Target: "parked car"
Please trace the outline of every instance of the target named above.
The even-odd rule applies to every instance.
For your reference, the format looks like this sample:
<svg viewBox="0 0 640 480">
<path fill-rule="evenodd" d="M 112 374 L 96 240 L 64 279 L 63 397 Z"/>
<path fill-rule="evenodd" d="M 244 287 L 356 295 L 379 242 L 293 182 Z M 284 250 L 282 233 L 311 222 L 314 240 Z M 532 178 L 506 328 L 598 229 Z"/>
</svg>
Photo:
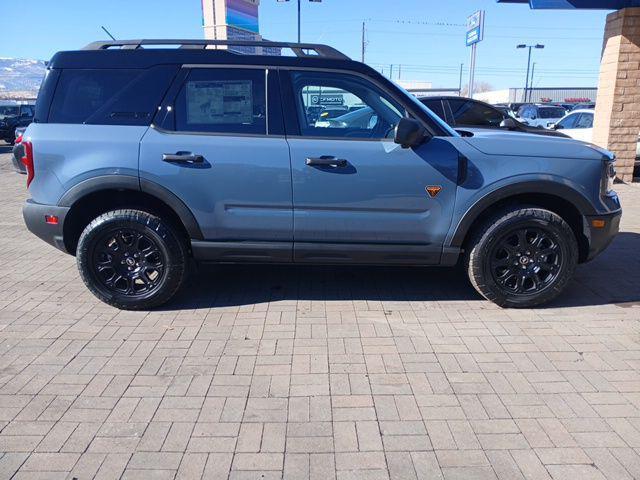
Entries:
<svg viewBox="0 0 640 480">
<path fill-rule="evenodd" d="M 23 135 L 27 127 L 16 127 L 14 146 L 12 152 L 12 163 L 15 171 L 19 173 L 26 174 L 26 166 L 22 163 L 22 159 L 24 156 L 24 148 L 22 144 Z"/>
<path fill-rule="evenodd" d="M 251 45 L 293 49 L 297 56 L 238 55 L 224 49 L 168 48 L 167 43 L 184 47 L 222 44 L 213 40 L 142 40 L 94 43 L 81 51 L 58 52 L 49 62 L 36 107 L 36 115 L 23 140 L 29 198 L 22 211 L 28 230 L 61 250 L 76 256 L 79 273 L 90 291 L 106 303 L 124 309 L 146 309 L 168 302 L 183 285 L 190 262 L 225 262 L 426 265 L 454 266 L 462 260 L 473 286 L 486 298 L 504 307 L 532 307 L 550 301 L 564 290 L 578 264 L 592 259 L 609 244 L 618 231 L 622 208 L 613 187 L 615 157 L 611 152 L 571 139 L 479 130 L 471 137 L 461 136 L 416 99 L 374 69 L 323 45 L 255 42 Z M 321 128 L 307 120 L 305 91 L 340 89 L 360 99 L 378 118 L 365 127 Z"/>
<path fill-rule="evenodd" d="M 556 106 L 540 105 L 528 104 L 530 105 L 523 105 L 518 111 L 517 118 L 524 123 L 530 126 L 546 128 L 555 123 L 565 116 L 566 112 L 564 108 Z"/>
<path fill-rule="evenodd" d="M 566 135 L 572 138 L 588 142 L 592 141 L 593 132 L 594 110 L 574 110 L 568 114 L 556 123 L 551 125 L 550 128 L 557 131 L 560 130 Z"/>
<path fill-rule="evenodd" d="M 421 102 L 441 118 L 454 128 L 463 130 L 470 129 L 498 129 L 509 131 L 551 136 L 567 137 L 560 132 L 529 126 L 515 119 L 507 113 L 487 103 L 463 97 L 438 96 L 420 98 Z"/>
<path fill-rule="evenodd" d="M 15 132 L 16 128 L 29 125 L 33 121 L 34 109 L 34 105 L 30 104 L 19 104 L 10 104 L 0 105 L 0 138 L 11 145 L 13 145 L 16 137 Z"/>
<path fill-rule="evenodd" d="M 583 110 L 587 109 L 594 110 L 595 108 L 595 103 L 581 103 L 579 104 L 574 104 L 571 110 L 573 111 L 576 110 Z"/>
<path fill-rule="evenodd" d="M 327 106 L 329 107 L 324 107 L 316 121 L 316 127 L 324 127 L 328 126 L 331 120 L 341 116 L 349 112 L 349 108 L 345 106 Z"/>
<path fill-rule="evenodd" d="M 558 122 L 550 127 L 554 130 L 561 131 L 568 136 L 577 140 L 588 142 L 593 142 L 593 127 L 595 112 L 593 109 L 586 109 L 582 110 L 576 110 L 571 112 Z M 634 169 L 640 170 L 640 134 L 639 136 L 636 149 L 636 159 Z"/>
</svg>

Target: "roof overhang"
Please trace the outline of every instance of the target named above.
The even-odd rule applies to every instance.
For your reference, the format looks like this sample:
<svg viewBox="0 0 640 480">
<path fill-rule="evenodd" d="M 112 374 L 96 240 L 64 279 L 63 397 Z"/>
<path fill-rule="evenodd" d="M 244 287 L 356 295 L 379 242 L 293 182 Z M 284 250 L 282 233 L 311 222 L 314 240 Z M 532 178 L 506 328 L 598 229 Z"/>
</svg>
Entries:
<svg viewBox="0 0 640 480">
<path fill-rule="evenodd" d="M 640 7 L 640 0 L 497 0 L 498 3 L 518 3 L 529 4 L 532 9 L 593 9 L 616 10 L 631 7 Z"/>
</svg>

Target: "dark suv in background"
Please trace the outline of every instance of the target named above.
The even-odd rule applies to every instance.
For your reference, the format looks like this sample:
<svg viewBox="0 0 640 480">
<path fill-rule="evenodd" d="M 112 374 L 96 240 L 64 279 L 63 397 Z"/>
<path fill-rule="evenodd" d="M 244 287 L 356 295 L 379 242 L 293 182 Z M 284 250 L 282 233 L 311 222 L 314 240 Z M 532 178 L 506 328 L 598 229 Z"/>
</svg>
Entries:
<svg viewBox="0 0 640 480">
<path fill-rule="evenodd" d="M 0 139 L 12 145 L 14 144 L 16 136 L 15 135 L 16 128 L 28 126 L 33 120 L 35 108 L 34 104 L 18 104 L 14 105 L 0 105 Z"/>
<path fill-rule="evenodd" d="M 568 137 L 560 132 L 529 126 L 515 119 L 503 111 L 487 103 L 469 98 L 452 96 L 434 96 L 419 98 L 421 102 L 452 127 L 460 130 L 471 129 L 494 129 L 568 138 Z"/>
</svg>

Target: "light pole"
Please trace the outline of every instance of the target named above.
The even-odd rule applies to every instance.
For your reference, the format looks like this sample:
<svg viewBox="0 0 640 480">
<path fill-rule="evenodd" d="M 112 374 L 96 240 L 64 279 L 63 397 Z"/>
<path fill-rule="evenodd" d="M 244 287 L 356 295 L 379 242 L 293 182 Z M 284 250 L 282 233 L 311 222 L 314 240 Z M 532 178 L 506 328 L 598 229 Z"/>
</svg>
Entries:
<svg viewBox="0 0 640 480">
<path fill-rule="evenodd" d="M 298 43 L 301 43 L 301 1 L 303 0 L 297 0 L 297 19 L 298 39 Z M 323 1 L 321 0 L 309 0 L 310 3 L 320 3 Z M 288 2 L 291 0 L 277 0 L 277 2 L 282 3 Z"/>
<path fill-rule="evenodd" d="M 525 87 L 523 94 L 523 102 L 527 102 L 527 94 L 529 87 L 529 77 L 531 65 L 531 55 L 532 49 L 543 49 L 546 47 L 541 44 L 529 45 L 521 44 L 516 46 L 517 49 L 521 49 L 528 48 L 528 56 L 527 69 Z"/>
</svg>

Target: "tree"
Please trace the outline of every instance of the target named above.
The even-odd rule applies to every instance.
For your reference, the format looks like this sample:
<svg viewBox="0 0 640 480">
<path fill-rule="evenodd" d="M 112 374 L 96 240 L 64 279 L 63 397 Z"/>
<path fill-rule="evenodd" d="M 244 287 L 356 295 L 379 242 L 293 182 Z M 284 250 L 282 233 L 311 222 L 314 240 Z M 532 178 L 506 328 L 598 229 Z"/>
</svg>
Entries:
<svg viewBox="0 0 640 480">
<path fill-rule="evenodd" d="M 494 86 L 489 83 L 484 81 L 482 81 L 475 84 L 474 89 L 474 93 L 481 93 L 494 90 Z M 469 95 L 469 88 L 468 84 L 463 87 L 461 92 L 461 96 L 468 97 Z"/>
</svg>

